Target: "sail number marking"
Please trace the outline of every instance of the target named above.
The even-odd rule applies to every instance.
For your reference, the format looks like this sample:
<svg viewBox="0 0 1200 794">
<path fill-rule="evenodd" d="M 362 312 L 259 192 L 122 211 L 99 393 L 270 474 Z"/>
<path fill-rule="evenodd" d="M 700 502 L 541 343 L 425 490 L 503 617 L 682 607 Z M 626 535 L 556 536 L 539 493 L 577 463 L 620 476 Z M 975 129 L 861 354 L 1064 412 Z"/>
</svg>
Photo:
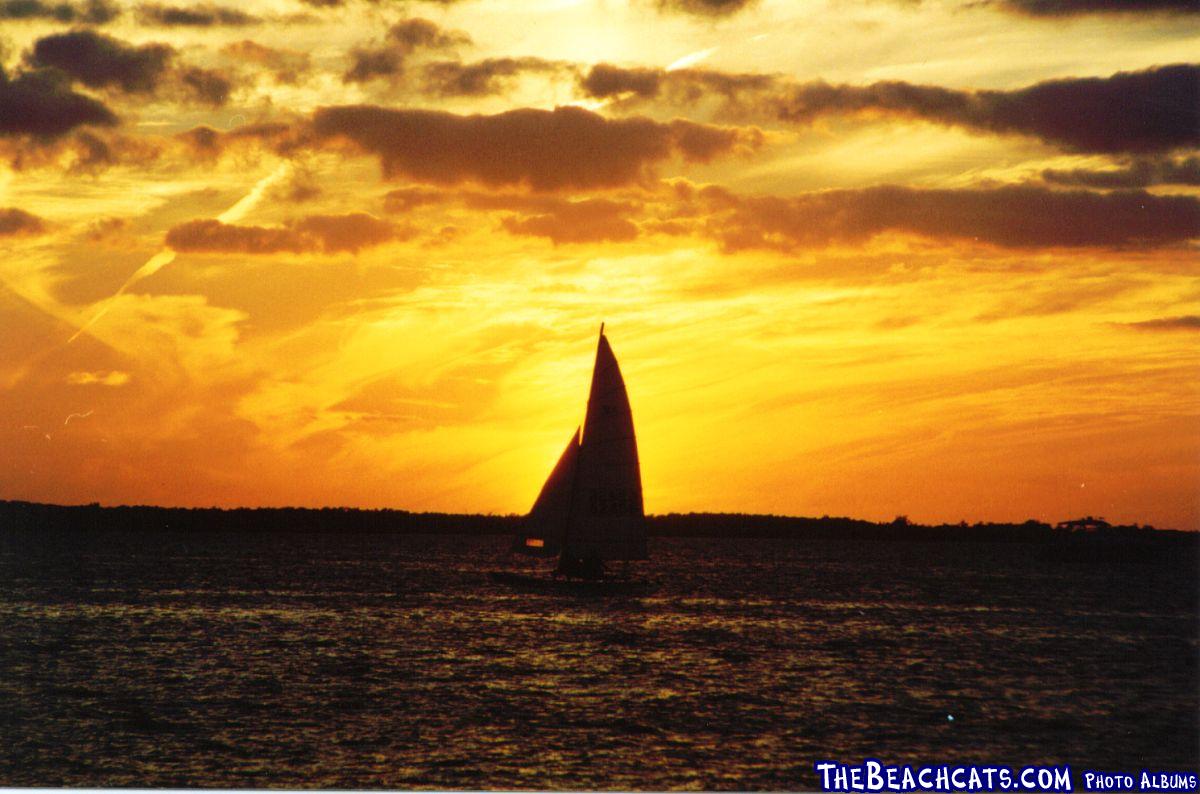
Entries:
<svg viewBox="0 0 1200 794">
<path fill-rule="evenodd" d="M 636 515 L 640 513 L 640 499 L 635 491 L 623 489 L 592 488 L 589 494 L 589 505 L 591 514 L 602 516 Z"/>
</svg>

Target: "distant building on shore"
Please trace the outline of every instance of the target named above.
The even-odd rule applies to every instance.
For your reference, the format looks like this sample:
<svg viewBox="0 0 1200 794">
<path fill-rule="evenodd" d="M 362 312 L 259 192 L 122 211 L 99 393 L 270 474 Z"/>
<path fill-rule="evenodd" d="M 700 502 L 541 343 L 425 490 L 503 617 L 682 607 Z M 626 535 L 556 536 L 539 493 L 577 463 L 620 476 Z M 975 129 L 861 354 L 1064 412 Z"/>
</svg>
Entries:
<svg viewBox="0 0 1200 794">
<path fill-rule="evenodd" d="M 1095 532 L 1112 528 L 1111 524 L 1102 518 L 1087 516 L 1088 517 L 1059 522 L 1055 526 L 1056 531 L 1070 532 L 1074 533 L 1085 532 Z"/>
</svg>

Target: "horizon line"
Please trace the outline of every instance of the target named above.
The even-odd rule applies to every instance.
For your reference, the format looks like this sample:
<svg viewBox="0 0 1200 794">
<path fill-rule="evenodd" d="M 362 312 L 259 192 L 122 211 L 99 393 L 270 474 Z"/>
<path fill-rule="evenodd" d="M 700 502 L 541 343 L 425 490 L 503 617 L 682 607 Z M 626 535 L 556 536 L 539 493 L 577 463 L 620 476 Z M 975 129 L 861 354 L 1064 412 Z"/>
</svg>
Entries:
<svg viewBox="0 0 1200 794">
<path fill-rule="evenodd" d="M 1054 522 L 1032 517 L 1020 521 L 988 520 L 925 523 L 910 519 L 904 514 L 898 514 L 890 521 L 824 514 L 820 516 L 733 511 L 694 510 L 685 512 L 675 511 L 645 514 L 646 519 L 679 516 L 739 516 L 749 518 L 819 521 L 825 520 L 858 522 L 882 526 L 892 525 L 914 527 L 948 527 L 1045 525 L 1053 529 L 1063 524 L 1086 521 L 1101 521 L 1113 528 L 1132 528 L 1146 531 L 1200 533 L 1200 529 L 1182 529 L 1171 527 L 1159 527 L 1146 523 L 1116 524 L 1107 522 L 1103 517 L 1090 515 Z M 323 510 L 402 513 L 412 515 L 433 515 L 484 518 L 522 518 L 528 513 L 452 512 L 433 510 L 418 510 L 396 507 L 368 507 L 339 505 L 309 506 L 287 505 L 190 506 L 147 504 L 103 504 L 99 501 L 68 504 L 20 499 L 0 498 L 0 505 L 22 504 L 61 509 L 94 508 L 108 510 L 127 509 L 232 511 L 239 510 Z"/>
</svg>

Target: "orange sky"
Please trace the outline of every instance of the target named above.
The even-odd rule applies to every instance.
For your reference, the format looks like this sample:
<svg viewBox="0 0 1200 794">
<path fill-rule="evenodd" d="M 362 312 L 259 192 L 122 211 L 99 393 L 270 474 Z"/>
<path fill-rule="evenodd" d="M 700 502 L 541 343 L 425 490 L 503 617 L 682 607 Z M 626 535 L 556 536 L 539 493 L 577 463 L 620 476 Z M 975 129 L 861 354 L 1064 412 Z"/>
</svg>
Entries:
<svg viewBox="0 0 1200 794">
<path fill-rule="evenodd" d="M 1094 514 L 1116 521 L 1200 530 L 1200 289 L 1196 279 L 1200 208 L 1200 17 L 1192 3 L 1159 0 L 1116 14 L 1105 0 L 559 0 L 156 2 L 0 0 L 0 499 L 179 505 L 336 505 L 524 513 L 584 409 L 597 326 L 605 320 L 633 402 L 648 511 L 739 511 L 928 521 L 1058 519 Z"/>
</svg>

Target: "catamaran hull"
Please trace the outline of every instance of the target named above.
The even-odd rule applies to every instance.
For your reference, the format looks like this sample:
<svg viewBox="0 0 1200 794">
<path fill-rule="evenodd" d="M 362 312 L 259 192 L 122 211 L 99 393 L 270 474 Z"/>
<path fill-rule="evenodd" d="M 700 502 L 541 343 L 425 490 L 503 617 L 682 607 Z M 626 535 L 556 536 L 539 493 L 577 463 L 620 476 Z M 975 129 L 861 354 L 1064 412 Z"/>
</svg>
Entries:
<svg viewBox="0 0 1200 794">
<path fill-rule="evenodd" d="M 558 556 L 557 577 L 549 578 L 509 572 L 493 572 L 492 581 L 529 591 L 571 594 L 621 595 L 645 590 L 645 585 L 606 576 L 604 562 L 647 559 L 645 519 L 639 462 L 631 406 L 618 363 L 601 325 L 582 435 L 577 428 L 543 486 L 514 543 L 513 551 L 534 556 Z"/>
<path fill-rule="evenodd" d="M 624 596 L 643 595 L 653 591 L 653 582 L 616 579 L 584 580 L 531 575 L 504 571 L 493 571 L 489 575 L 492 581 L 521 591 L 574 596 Z"/>
</svg>

